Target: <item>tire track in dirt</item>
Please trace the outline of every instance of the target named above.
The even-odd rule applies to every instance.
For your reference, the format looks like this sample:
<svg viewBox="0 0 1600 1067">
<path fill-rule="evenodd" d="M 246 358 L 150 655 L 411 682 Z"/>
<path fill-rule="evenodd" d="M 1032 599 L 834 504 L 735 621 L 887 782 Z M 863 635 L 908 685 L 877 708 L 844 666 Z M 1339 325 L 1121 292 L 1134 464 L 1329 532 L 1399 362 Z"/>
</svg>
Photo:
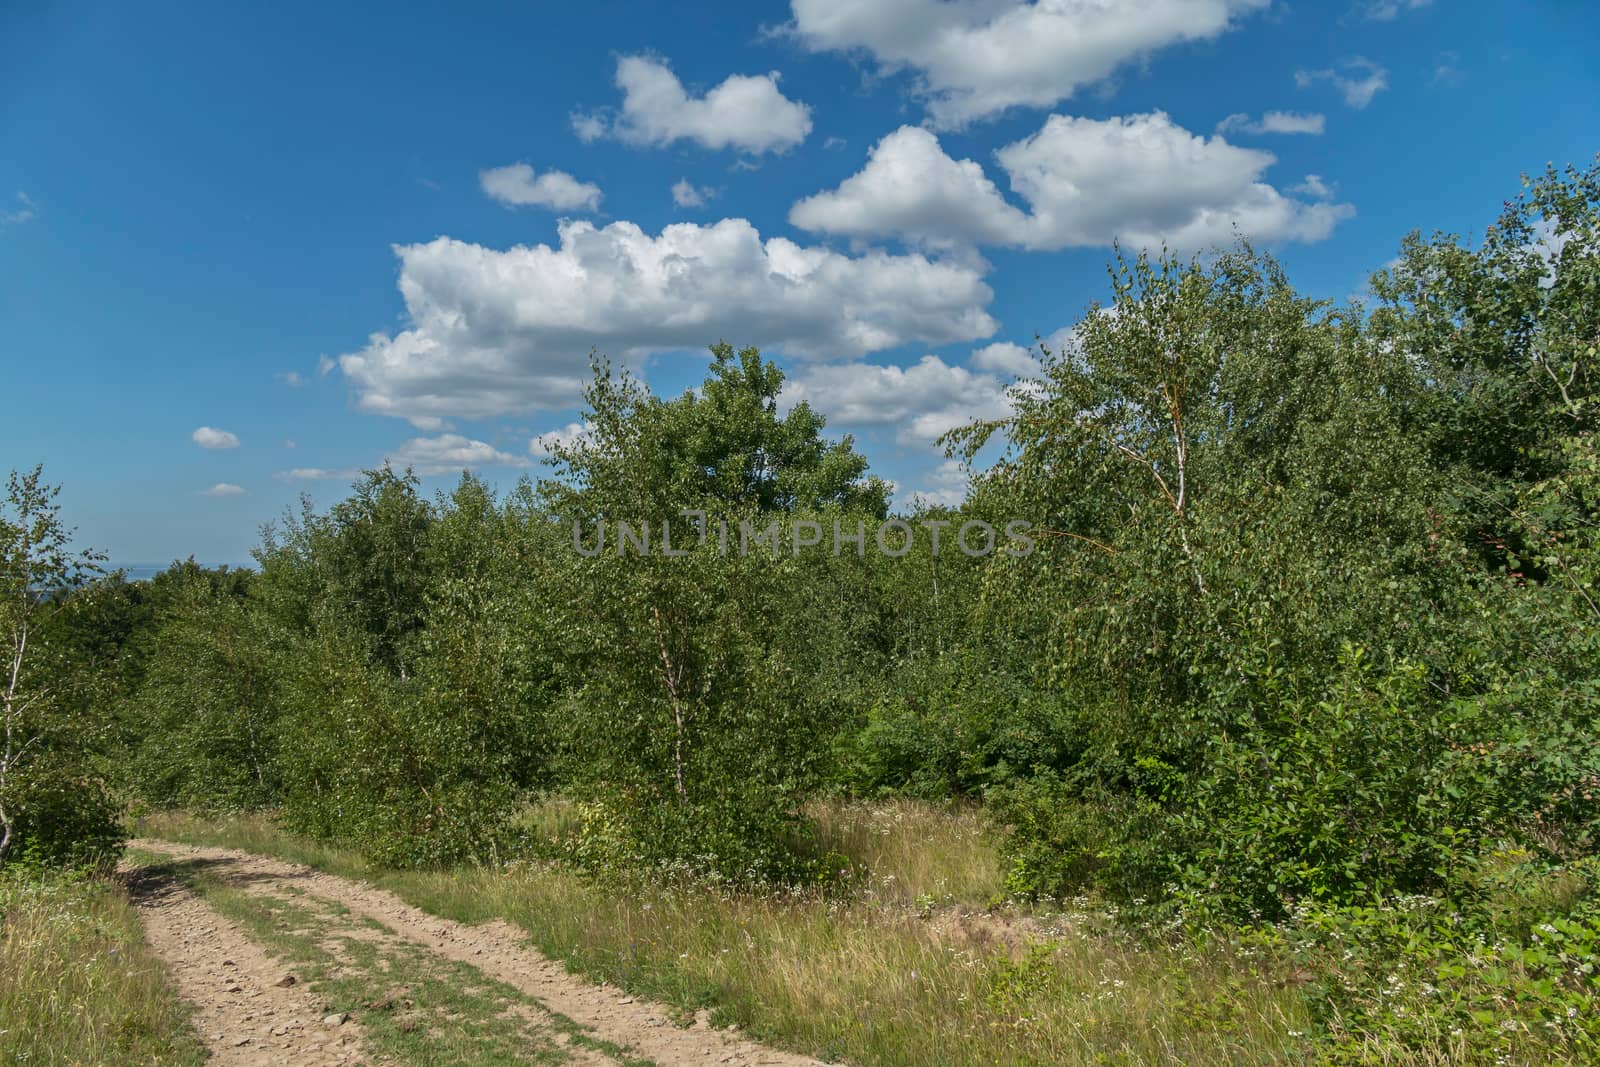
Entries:
<svg viewBox="0 0 1600 1067">
<path fill-rule="evenodd" d="M 222 916 L 176 879 L 161 877 L 126 863 L 120 868 L 152 949 L 167 963 L 181 996 L 194 1007 L 193 1023 L 217 1067 L 279 1067 L 290 1064 L 312 1067 L 351 1067 L 376 1063 L 365 1052 L 362 1028 L 347 1016 L 326 1016 L 320 999 L 299 983 L 283 963 L 270 956 L 239 924 Z"/>
<path fill-rule="evenodd" d="M 532 948 L 524 932 L 503 920 L 471 926 L 428 914 L 384 890 L 287 861 L 226 848 L 194 846 L 156 840 L 132 841 L 136 849 L 205 862 L 209 874 L 225 884 L 247 892 L 267 892 L 293 887 L 375 921 L 437 955 L 464 964 L 510 986 L 549 1009 L 573 1021 L 599 1039 L 624 1048 L 628 1054 L 667 1067 L 710 1065 L 734 1067 L 826 1067 L 821 1060 L 769 1048 L 698 1022 L 690 1029 L 673 1025 L 666 1008 L 636 999 L 614 987 L 586 982 Z"/>
</svg>

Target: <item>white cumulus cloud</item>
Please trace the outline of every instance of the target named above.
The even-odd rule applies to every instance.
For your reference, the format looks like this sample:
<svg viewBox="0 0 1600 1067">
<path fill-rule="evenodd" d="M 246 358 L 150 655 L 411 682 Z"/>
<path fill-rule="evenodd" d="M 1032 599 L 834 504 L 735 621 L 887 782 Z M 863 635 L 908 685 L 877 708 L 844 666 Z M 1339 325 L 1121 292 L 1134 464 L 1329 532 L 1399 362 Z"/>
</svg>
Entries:
<svg viewBox="0 0 1600 1067">
<path fill-rule="evenodd" d="M 1176 43 L 1212 38 L 1233 27 L 1239 17 L 1269 7 L 1268 0 L 892 0 L 792 0 L 790 32 L 811 50 L 868 54 L 886 72 L 910 70 L 936 128 L 956 128 L 1016 106 L 1051 107 L 1078 89 L 1104 80 L 1125 63 Z"/>
<path fill-rule="evenodd" d="M 997 342 L 975 350 L 969 360 L 971 365 L 981 370 L 1022 379 L 1038 378 L 1042 373 L 1042 367 L 1033 350 L 1011 342 Z"/>
<path fill-rule="evenodd" d="M 1183 129 L 1162 112 L 1100 120 L 1052 115 L 1038 132 L 997 151 L 996 161 L 1028 212 L 1007 201 L 976 161 L 950 159 L 931 132 L 906 126 L 879 141 L 863 170 L 835 188 L 802 200 L 791 209 L 790 222 L 804 229 L 862 239 L 892 237 L 929 246 L 985 244 L 1044 250 L 1123 243 L 1140 247 L 1162 244 L 1189 250 L 1229 241 L 1236 231 L 1261 240 L 1321 241 L 1353 210 L 1347 205 L 1305 202 L 1286 196 L 1260 177 L 1277 160 L 1271 153 L 1232 145 L 1220 136 L 1208 138 Z"/>
<path fill-rule="evenodd" d="M 463 470 L 494 466 L 527 466 L 528 460 L 500 450 L 485 442 L 453 433 L 446 433 L 431 437 L 415 437 L 404 442 L 385 457 L 387 463 L 397 469 L 410 468 L 421 476 L 457 473 Z"/>
<path fill-rule="evenodd" d="M 191 438 L 194 443 L 203 448 L 210 449 L 230 449 L 239 447 L 240 442 L 238 437 L 230 432 L 206 426 L 202 426 L 192 431 Z"/>
<path fill-rule="evenodd" d="M 903 443 L 930 445 L 943 433 L 977 419 L 1004 418 L 1012 411 L 1006 383 L 993 373 L 977 373 L 929 354 L 910 367 L 853 362 L 804 366 L 785 382 L 782 400 L 788 406 L 805 400 L 832 423 L 847 427 L 892 425 Z"/>
<path fill-rule="evenodd" d="M 560 170 L 550 170 L 538 175 L 528 163 L 518 163 L 482 171 L 479 176 L 482 189 L 491 198 L 506 206 L 537 206 L 559 211 L 583 210 L 592 212 L 597 210 L 602 196 L 600 188 L 594 184 L 580 181 Z"/>
<path fill-rule="evenodd" d="M 375 333 L 363 350 L 340 357 L 339 366 L 358 392 L 358 405 L 365 411 L 402 416 L 425 428 L 448 416 L 475 417 L 574 406 L 589 375 L 589 355 L 594 348 L 619 359 L 701 347 L 719 336 L 810 358 L 849 359 L 912 342 L 938 344 L 987 338 L 997 327 L 986 309 L 993 295 L 976 264 L 875 251 L 853 256 L 780 238 L 763 239 L 751 222 L 733 217 L 710 225 L 677 223 L 652 236 L 633 223 L 619 221 L 601 228 L 583 220 L 558 225 L 559 243 L 497 250 L 448 238 L 396 248 L 409 326 L 393 334 Z"/>
<path fill-rule="evenodd" d="M 881 139 L 871 151 L 865 167 L 833 190 L 819 193 L 795 203 L 788 216 L 791 224 L 810 231 L 846 235 L 858 238 L 911 236 L 926 244 L 1022 244 L 1029 223 L 1023 212 L 1006 202 L 978 162 L 953 159 L 946 155 L 934 134 L 920 127 L 904 126 Z"/>
<path fill-rule="evenodd" d="M 1332 199 L 1336 194 L 1336 189 L 1317 174 L 1307 174 L 1303 182 L 1290 188 L 1294 193 L 1322 200 Z"/>
<path fill-rule="evenodd" d="M 573 130 L 586 143 L 608 135 L 625 143 L 660 147 L 685 139 L 710 149 L 732 148 L 755 154 L 789 149 L 803 141 L 812 128 L 809 106 L 786 98 L 779 89 L 777 71 L 758 76 L 732 75 L 699 97 L 691 94 L 665 62 L 646 56 L 625 56 L 618 60 L 615 81 L 624 98 L 618 111 L 580 112 L 572 116 Z"/>
<path fill-rule="evenodd" d="M 488 467 L 527 467 L 531 465 L 529 459 L 500 450 L 486 442 L 454 433 L 445 433 L 430 437 L 416 437 L 405 441 L 387 452 L 380 465 L 399 470 L 410 469 L 419 476 L 447 475 Z M 357 467 L 337 468 L 301 467 L 276 472 L 276 477 L 286 480 L 348 480 L 358 478 L 363 471 Z"/>
<path fill-rule="evenodd" d="M 286 470 L 277 472 L 275 476 L 285 480 L 310 480 L 353 479 L 359 476 L 361 472 L 356 468 L 329 469 L 325 468 L 306 467 Z"/>
<path fill-rule="evenodd" d="M 223 496 L 235 496 L 244 494 L 245 490 L 236 484 L 222 482 L 202 491 L 202 495 L 218 497 Z"/>
</svg>

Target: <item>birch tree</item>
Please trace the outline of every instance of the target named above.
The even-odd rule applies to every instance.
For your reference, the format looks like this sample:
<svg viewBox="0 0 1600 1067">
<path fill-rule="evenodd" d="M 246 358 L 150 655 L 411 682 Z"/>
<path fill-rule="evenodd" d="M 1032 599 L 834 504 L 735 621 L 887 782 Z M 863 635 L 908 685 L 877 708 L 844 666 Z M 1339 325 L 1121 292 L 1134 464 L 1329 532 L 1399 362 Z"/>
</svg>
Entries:
<svg viewBox="0 0 1600 1067">
<path fill-rule="evenodd" d="M 860 561 L 819 551 L 805 562 L 777 550 L 800 515 L 878 516 L 886 507 L 887 485 L 870 475 L 850 439 L 826 440 L 822 420 L 803 403 L 778 416 L 782 372 L 755 351 L 719 345 L 703 390 L 664 401 L 630 378 L 597 365 L 581 439 L 553 448 L 556 476 L 540 485 L 546 503 L 574 533 L 557 579 L 565 651 L 581 684 L 569 701 L 565 730 L 572 774 L 613 808 L 627 807 L 628 860 L 711 868 L 729 876 L 764 878 L 783 864 L 781 825 L 818 758 L 818 701 L 810 700 L 813 682 L 833 669 L 816 650 L 840 632 L 848 613 L 845 597 L 831 600 L 825 617 L 799 625 L 788 611 L 804 595 L 839 586 L 831 575 Z M 750 531 L 772 531 L 770 543 L 753 539 Z"/>
<path fill-rule="evenodd" d="M 71 552 L 72 531 L 63 524 L 57 499 L 60 489 L 44 482 L 41 465 L 28 472 L 10 472 L 0 513 L 0 630 L 5 636 L 4 680 L 0 696 L 0 867 L 4 864 L 17 839 L 21 812 L 19 798 L 30 772 L 50 736 L 48 714 L 53 693 L 34 668 L 41 651 L 37 637 L 62 595 L 87 573 L 98 573 L 96 552 Z"/>
</svg>

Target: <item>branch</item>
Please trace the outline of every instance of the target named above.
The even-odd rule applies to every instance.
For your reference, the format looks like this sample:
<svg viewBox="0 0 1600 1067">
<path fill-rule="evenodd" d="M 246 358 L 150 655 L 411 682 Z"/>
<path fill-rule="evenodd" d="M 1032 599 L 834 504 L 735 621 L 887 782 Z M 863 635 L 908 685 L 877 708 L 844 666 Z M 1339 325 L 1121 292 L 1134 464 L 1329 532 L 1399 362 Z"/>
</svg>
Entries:
<svg viewBox="0 0 1600 1067">
<path fill-rule="evenodd" d="M 1049 528 L 1041 528 L 1034 531 L 1045 536 L 1057 536 L 1071 538 L 1094 546 L 1109 554 L 1117 554 L 1117 549 L 1091 537 L 1069 531 L 1057 530 Z"/>
<path fill-rule="evenodd" d="M 1571 399 L 1569 388 L 1575 379 L 1578 368 L 1578 362 L 1574 360 L 1566 383 L 1562 383 L 1544 353 L 1539 353 L 1536 360 L 1551 380 L 1556 386 L 1570 414 L 1575 418 L 1581 417 L 1581 407 Z"/>
</svg>

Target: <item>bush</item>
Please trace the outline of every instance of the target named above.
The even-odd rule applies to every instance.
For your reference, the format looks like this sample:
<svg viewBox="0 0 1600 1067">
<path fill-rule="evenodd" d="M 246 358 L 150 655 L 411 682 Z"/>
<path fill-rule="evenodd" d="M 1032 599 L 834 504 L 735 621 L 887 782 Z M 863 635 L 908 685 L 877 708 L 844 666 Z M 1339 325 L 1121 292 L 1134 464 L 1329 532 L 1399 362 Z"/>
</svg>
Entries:
<svg viewBox="0 0 1600 1067">
<path fill-rule="evenodd" d="M 203 583 L 192 583 L 178 594 L 181 599 L 157 631 L 141 687 L 123 707 L 142 735 L 131 756 L 129 775 L 140 799 L 157 806 L 233 812 L 271 806 L 279 801 L 278 761 L 279 708 L 277 646 L 261 617 L 245 599 L 211 593 Z"/>
<path fill-rule="evenodd" d="M 102 778 L 76 760 L 47 752 L 16 779 L 4 799 L 7 809 L 13 813 L 13 841 L 7 855 L 7 866 L 18 863 L 27 866 L 109 868 L 119 855 L 126 835 L 121 822 L 122 809 Z"/>
<path fill-rule="evenodd" d="M 833 775 L 838 784 L 859 796 L 905 795 L 925 799 L 981 795 L 988 789 L 1074 762 L 1083 746 L 1077 723 L 1062 712 L 1059 702 L 1012 675 L 984 670 L 953 657 L 930 665 L 914 664 L 902 667 L 884 687 L 889 691 L 871 704 L 859 729 L 841 734 L 835 747 Z"/>
<path fill-rule="evenodd" d="M 55 501 L 60 489 L 43 483 L 41 467 L 25 474 L 11 471 L 0 505 L 0 644 L 7 669 L 0 673 L 0 870 L 18 855 L 35 864 L 97 864 L 113 856 L 121 839 L 116 809 L 96 762 L 103 754 L 103 725 L 86 707 L 88 695 L 104 691 L 94 660 L 67 642 L 51 643 L 54 627 L 86 577 L 98 572 L 98 553 L 70 553 L 71 531 L 64 526 Z"/>
<path fill-rule="evenodd" d="M 1305 906 L 1282 926 L 1258 932 L 1249 938 L 1291 958 L 1314 977 L 1304 991 L 1327 1042 L 1325 1063 L 1371 1062 L 1375 1046 L 1417 1048 L 1444 1045 L 1453 1061 L 1538 1063 L 1558 1060 L 1589 1061 L 1600 1054 L 1600 896 L 1595 896 L 1595 865 L 1590 860 L 1573 869 L 1552 869 L 1523 861 L 1477 882 L 1488 896 L 1465 908 L 1433 895 L 1393 898 L 1373 905 Z M 1507 853 L 1486 866 L 1504 865 Z"/>
<path fill-rule="evenodd" d="M 1157 813 L 1152 804 L 1110 794 L 1094 800 L 1086 799 L 1077 788 L 1057 777 L 1039 776 L 991 794 L 992 809 L 998 819 L 1011 827 L 1002 844 L 1002 855 L 1009 865 L 1005 883 L 1010 894 L 1025 899 L 1061 899 L 1094 891 L 1104 892 L 1123 903 L 1137 907 L 1161 898 L 1169 885 L 1171 857 L 1165 854 L 1157 834 Z"/>
<path fill-rule="evenodd" d="M 486 859 L 497 853 L 500 833 L 519 794 L 504 769 L 516 750 L 443 691 L 393 677 L 367 659 L 358 637 L 326 635 L 307 642 L 298 667 L 285 681 L 285 722 L 281 742 L 285 824 L 294 831 L 355 847 L 380 864 L 396 867 L 434 866 L 467 859 Z"/>
<path fill-rule="evenodd" d="M 595 792 L 579 806 L 580 822 L 577 832 L 564 844 L 563 855 L 592 874 L 607 878 L 645 875 L 662 879 L 746 888 L 836 884 L 847 864 L 838 856 L 817 857 L 810 826 L 797 816 L 732 790 L 687 805 L 668 798 L 642 796 L 638 790 Z"/>
<path fill-rule="evenodd" d="M 1265 685 L 1249 702 L 1184 710 L 1165 724 L 1135 719 L 1128 734 L 1107 732 L 1094 774 L 1025 784 L 998 798 L 1001 812 L 1011 823 L 1012 890 L 1028 895 L 1060 896 L 1095 889 L 1125 903 L 1140 899 L 1191 914 L 1279 918 L 1301 900 L 1347 899 L 1418 892 L 1444 885 L 1488 827 L 1504 820 L 1503 804 L 1487 803 L 1484 792 L 1462 789 L 1461 742 L 1483 736 L 1475 705 L 1429 698 L 1421 669 L 1401 663 L 1381 672 L 1354 646 L 1345 648 L 1335 676 L 1317 700 Z"/>
</svg>

